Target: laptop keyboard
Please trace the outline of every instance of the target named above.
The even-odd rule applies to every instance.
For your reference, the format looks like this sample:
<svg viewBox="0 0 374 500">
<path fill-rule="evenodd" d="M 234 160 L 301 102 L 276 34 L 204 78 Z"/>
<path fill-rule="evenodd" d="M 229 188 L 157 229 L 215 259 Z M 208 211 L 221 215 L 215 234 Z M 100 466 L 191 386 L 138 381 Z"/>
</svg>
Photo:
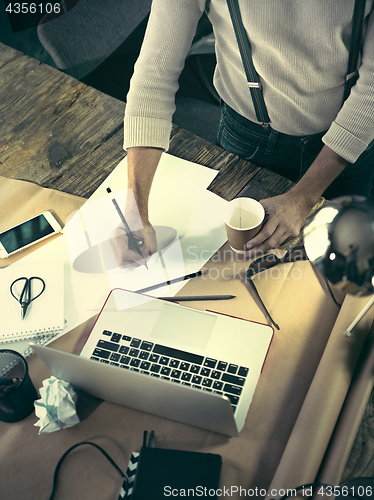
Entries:
<svg viewBox="0 0 374 500">
<path fill-rule="evenodd" d="M 226 396 L 230 399 L 234 413 L 236 409 L 245 383 L 249 368 L 224 361 L 210 358 L 132 337 L 104 330 L 102 334 L 103 338 L 99 340 L 90 359 L 138 372 L 202 390 Z"/>
</svg>

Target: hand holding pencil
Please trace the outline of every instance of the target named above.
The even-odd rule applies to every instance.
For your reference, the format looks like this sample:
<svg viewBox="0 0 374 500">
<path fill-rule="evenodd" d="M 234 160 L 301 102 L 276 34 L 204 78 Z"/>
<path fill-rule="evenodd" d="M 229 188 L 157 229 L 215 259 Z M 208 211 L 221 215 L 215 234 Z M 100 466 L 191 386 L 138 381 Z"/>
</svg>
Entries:
<svg viewBox="0 0 374 500">
<path fill-rule="evenodd" d="M 146 259 L 152 254 L 157 251 L 157 244 L 155 230 L 151 225 L 143 224 L 136 206 L 134 207 L 131 206 L 131 198 L 126 207 L 126 214 L 122 212 L 115 197 L 111 194 L 113 207 L 117 211 L 118 217 L 120 223 L 110 235 L 109 239 L 112 250 L 119 267 L 123 268 L 133 264 L 147 267 Z M 108 193 L 111 193 L 111 190 L 107 188 Z"/>
</svg>

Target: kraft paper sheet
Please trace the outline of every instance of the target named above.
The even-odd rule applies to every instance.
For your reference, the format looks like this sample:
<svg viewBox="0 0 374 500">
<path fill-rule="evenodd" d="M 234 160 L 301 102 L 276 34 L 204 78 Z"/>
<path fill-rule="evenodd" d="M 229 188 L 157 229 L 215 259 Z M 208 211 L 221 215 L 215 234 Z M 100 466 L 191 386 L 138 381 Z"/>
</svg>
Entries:
<svg viewBox="0 0 374 500">
<path fill-rule="evenodd" d="M 240 498 L 240 488 L 248 490 L 291 487 L 314 480 L 327 447 L 342 406 L 363 344 L 373 316 L 366 316 L 350 340 L 344 337 L 343 332 L 364 304 L 366 299 L 348 298 L 339 312 L 323 283 L 316 275 L 309 261 L 279 266 L 279 270 L 255 278 L 258 291 L 280 328 L 275 334 L 245 425 L 238 438 L 229 438 L 80 394 L 77 407 L 81 422 L 72 428 L 40 437 L 34 425 L 37 418 L 33 414 L 23 421 L 12 424 L 0 423 L 0 469 L 2 497 L 7 498 L 48 498 L 51 492 L 53 471 L 60 457 L 72 445 L 84 439 L 102 445 L 124 471 L 133 451 L 140 451 L 144 430 L 155 432 L 156 447 L 216 453 L 221 455 L 223 460 L 221 487 L 229 488 L 232 498 Z M 237 296 L 231 301 L 195 302 L 187 305 L 266 323 L 266 317 L 253 296 L 244 276 L 249 263 L 233 255 L 226 243 L 207 264 L 205 274 L 189 282 L 179 293 L 183 295 L 229 293 Z M 57 498 L 117 498 L 121 482 L 117 473 L 100 454 L 82 446 L 68 457 L 60 471 Z M 56 211 L 62 222 L 84 200 L 9 179 L 0 182 L 0 211 L 8 215 L 8 208 L 1 195 L 12 189 L 19 199 L 24 199 L 24 193 L 30 193 L 31 209 L 36 205 L 48 208 L 60 206 Z M 65 351 L 79 353 L 95 319 L 91 319 L 53 342 L 51 346 Z M 31 378 L 38 389 L 51 374 L 39 358 L 33 354 L 28 360 Z M 64 212 L 65 202 L 72 205 Z M 12 211 L 13 221 L 19 221 Z M 21 220 L 27 214 L 17 215 Z"/>
</svg>

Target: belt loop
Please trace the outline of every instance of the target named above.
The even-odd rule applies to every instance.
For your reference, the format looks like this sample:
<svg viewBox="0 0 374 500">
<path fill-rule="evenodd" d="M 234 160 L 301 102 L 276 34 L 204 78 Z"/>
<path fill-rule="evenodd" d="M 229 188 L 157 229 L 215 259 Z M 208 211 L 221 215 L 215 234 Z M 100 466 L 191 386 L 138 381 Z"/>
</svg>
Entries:
<svg viewBox="0 0 374 500">
<path fill-rule="evenodd" d="M 276 143 L 278 136 L 278 132 L 272 129 L 268 138 L 266 149 L 264 153 L 265 155 L 269 155 L 273 153 Z"/>
</svg>

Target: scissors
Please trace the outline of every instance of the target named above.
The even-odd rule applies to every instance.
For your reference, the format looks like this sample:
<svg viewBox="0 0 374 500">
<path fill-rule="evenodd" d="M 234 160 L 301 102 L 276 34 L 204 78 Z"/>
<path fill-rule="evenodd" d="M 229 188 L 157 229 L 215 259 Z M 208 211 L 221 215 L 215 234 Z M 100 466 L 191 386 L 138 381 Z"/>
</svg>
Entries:
<svg viewBox="0 0 374 500">
<path fill-rule="evenodd" d="M 27 310 L 33 300 L 37 298 L 44 292 L 45 288 L 45 283 L 43 279 L 36 276 L 30 277 L 32 278 L 21 277 L 15 280 L 10 286 L 10 292 L 15 299 L 20 303 L 21 307 L 21 316 L 22 320 L 25 318 Z M 41 282 L 42 288 L 38 295 L 32 296 L 31 284 L 33 280 L 37 280 Z M 24 280 L 24 285 L 21 292 L 18 297 L 15 295 L 16 291 L 14 287 L 16 283 Z M 14 288 L 15 293 L 12 292 Z"/>
</svg>

